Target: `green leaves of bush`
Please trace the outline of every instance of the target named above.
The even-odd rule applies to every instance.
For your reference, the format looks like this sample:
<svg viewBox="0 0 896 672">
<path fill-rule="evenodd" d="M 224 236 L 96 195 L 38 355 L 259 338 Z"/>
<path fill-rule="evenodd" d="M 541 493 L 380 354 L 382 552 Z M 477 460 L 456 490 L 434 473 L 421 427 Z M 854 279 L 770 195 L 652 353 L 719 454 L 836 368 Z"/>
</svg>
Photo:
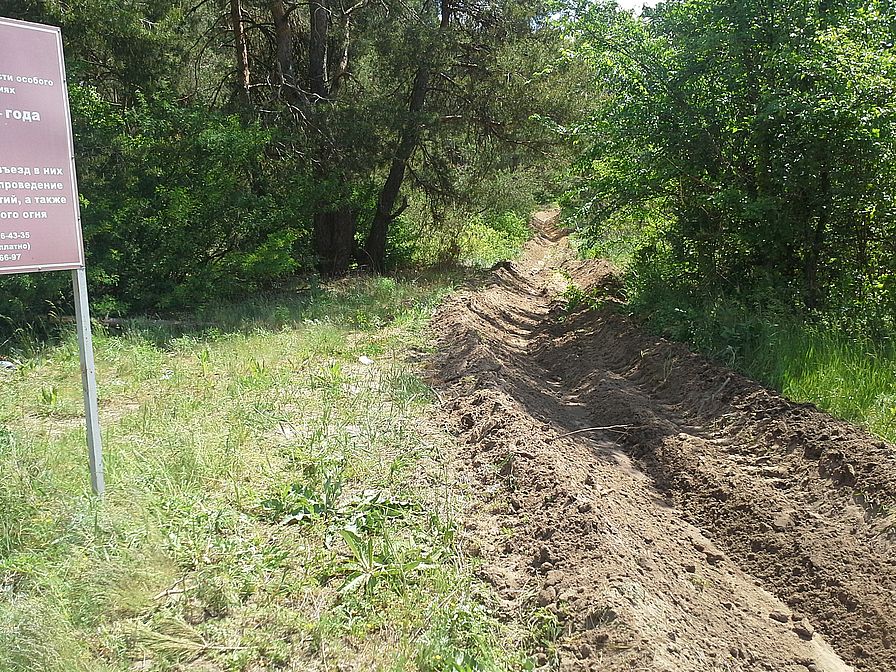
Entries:
<svg viewBox="0 0 896 672">
<path fill-rule="evenodd" d="M 568 21 L 575 57 L 592 69 L 594 112 L 573 133 L 579 180 L 567 198 L 591 244 L 623 228 L 646 230 L 649 234 L 634 262 L 636 273 L 657 275 L 650 267 L 661 263 L 666 279 L 690 291 L 741 293 L 773 287 L 794 306 L 841 313 L 844 321 L 872 329 L 892 328 L 896 296 L 886 279 L 896 263 L 896 253 L 890 242 L 896 235 L 896 169 L 896 55 L 891 48 L 892 16 L 885 2 L 793 3 L 776 7 L 774 17 L 757 4 L 714 0 L 685 0 L 662 3 L 640 19 L 606 4 L 590 6 Z"/>
</svg>

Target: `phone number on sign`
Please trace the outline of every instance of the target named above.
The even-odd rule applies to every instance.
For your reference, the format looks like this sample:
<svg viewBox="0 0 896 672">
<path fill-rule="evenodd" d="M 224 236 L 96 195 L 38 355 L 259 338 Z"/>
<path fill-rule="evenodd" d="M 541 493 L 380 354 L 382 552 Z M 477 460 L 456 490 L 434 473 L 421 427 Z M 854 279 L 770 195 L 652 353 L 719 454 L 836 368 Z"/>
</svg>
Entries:
<svg viewBox="0 0 896 672">
<path fill-rule="evenodd" d="M 0 254 L 0 262 L 16 261 L 20 261 L 22 256 L 21 254 Z"/>
<path fill-rule="evenodd" d="M 27 231 L 18 231 L 4 232 L 0 231 L 0 240 L 9 240 L 30 239 L 31 233 Z"/>
</svg>

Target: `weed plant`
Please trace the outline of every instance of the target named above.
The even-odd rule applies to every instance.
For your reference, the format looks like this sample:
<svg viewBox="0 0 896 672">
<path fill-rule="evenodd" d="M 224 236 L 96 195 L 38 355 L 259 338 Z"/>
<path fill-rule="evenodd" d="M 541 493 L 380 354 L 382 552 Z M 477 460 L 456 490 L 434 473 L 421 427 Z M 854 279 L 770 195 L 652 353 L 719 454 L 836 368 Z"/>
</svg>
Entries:
<svg viewBox="0 0 896 672">
<path fill-rule="evenodd" d="M 243 304 L 209 308 L 184 323 L 133 322 L 116 335 L 99 329 L 96 345 L 108 491 L 102 502 L 88 493 L 77 347 L 71 334 L 57 345 L 41 347 L 34 341 L 8 354 L 18 367 L 0 378 L 0 672 L 54 672 L 152 670 L 333 670 L 342 669 L 450 671 L 520 669 L 530 666 L 522 652 L 527 637 L 492 617 L 490 594 L 476 580 L 456 536 L 463 495 L 448 475 L 449 441 L 422 423 L 434 396 L 407 359 L 424 346 L 423 329 L 432 310 L 457 278 L 432 275 L 405 279 L 350 278 L 326 287 L 310 286 L 287 295 L 261 296 Z"/>
</svg>

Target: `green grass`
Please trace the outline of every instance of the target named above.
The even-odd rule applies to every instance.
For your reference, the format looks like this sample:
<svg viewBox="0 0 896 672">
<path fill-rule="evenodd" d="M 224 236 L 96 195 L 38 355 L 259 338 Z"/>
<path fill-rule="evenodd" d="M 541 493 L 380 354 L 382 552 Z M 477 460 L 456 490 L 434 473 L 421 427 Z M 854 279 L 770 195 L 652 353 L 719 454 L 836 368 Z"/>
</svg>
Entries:
<svg viewBox="0 0 896 672">
<path fill-rule="evenodd" d="M 864 339 L 853 339 L 839 332 L 818 327 L 784 323 L 770 326 L 768 336 L 734 357 L 733 363 L 749 375 L 781 391 L 785 396 L 796 401 L 811 402 L 838 417 L 863 426 L 880 437 L 896 442 L 896 354 L 892 349 Z"/>
<path fill-rule="evenodd" d="M 721 296 L 696 299 L 674 291 L 673 287 L 630 286 L 631 307 L 657 331 L 676 340 L 690 343 L 694 348 L 775 389 L 791 400 L 811 403 L 839 418 L 855 423 L 890 441 L 896 441 L 896 350 L 891 339 L 873 339 L 818 320 L 810 321 L 772 300 L 753 300 L 749 305 Z"/>
<path fill-rule="evenodd" d="M 11 354 L 21 365 L 0 379 L 0 672 L 57 672 L 131 670 L 416 670 L 428 672 L 529 668 L 522 644 L 530 635 L 497 622 L 491 614 L 492 595 L 477 581 L 456 537 L 464 493 L 448 476 L 449 439 L 423 422 L 434 399 L 408 358 L 425 347 L 424 328 L 433 309 L 457 279 L 448 275 L 398 279 L 359 278 L 203 311 L 178 325 L 136 321 L 118 333 L 97 333 L 96 345 L 108 493 L 102 502 L 89 495 L 76 344 L 70 333 L 54 346 L 31 345 Z"/>
<path fill-rule="evenodd" d="M 810 314 L 799 308 L 800 298 L 777 289 L 727 296 L 712 288 L 680 286 L 680 269 L 672 268 L 664 257 L 642 253 L 655 239 L 662 220 L 657 211 L 647 211 L 635 218 L 607 224 L 602 240 L 576 240 L 576 244 L 585 257 L 606 257 L 625 272 L 625 288 L 630 310 L 654 331 L 672 339 L 690 344 L 693 348 L 778 391 L 791 400 L 812 403 L 835 416 L 861 426 L 880 437 L 896 443 L 896 339 L 891 320 L 872 337 L 862 325 L 875 320 L 847 320 L 840 315 Z M 594 298 L 571 284 L 564 298 L 571 309 L 584 304 L 595 305 Z M 849 313 L 863 315 L 862 306 L 853 306 Z M 874 309 L 865 311 L 870 319 Z"/>
</svg>

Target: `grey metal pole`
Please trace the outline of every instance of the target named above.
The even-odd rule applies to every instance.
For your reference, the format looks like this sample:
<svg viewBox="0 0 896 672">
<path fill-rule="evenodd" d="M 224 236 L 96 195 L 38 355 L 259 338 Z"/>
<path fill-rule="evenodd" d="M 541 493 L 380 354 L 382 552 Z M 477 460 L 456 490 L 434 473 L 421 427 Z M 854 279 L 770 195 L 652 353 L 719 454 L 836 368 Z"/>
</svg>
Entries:
<svg viewBox="0 0 896 672">
<path fill-rule="evenodd" d="M 86 277 L 86 269 L 82 267 L 72 272 L 76 315 L 78 342 L 79 346 L 83 388 L 91 486 L 94 493 L 99 496 L 103 495 L 105 488 L 101 437 L 98 410 L 98 399 L 96 377 Z"/>
</svg>

